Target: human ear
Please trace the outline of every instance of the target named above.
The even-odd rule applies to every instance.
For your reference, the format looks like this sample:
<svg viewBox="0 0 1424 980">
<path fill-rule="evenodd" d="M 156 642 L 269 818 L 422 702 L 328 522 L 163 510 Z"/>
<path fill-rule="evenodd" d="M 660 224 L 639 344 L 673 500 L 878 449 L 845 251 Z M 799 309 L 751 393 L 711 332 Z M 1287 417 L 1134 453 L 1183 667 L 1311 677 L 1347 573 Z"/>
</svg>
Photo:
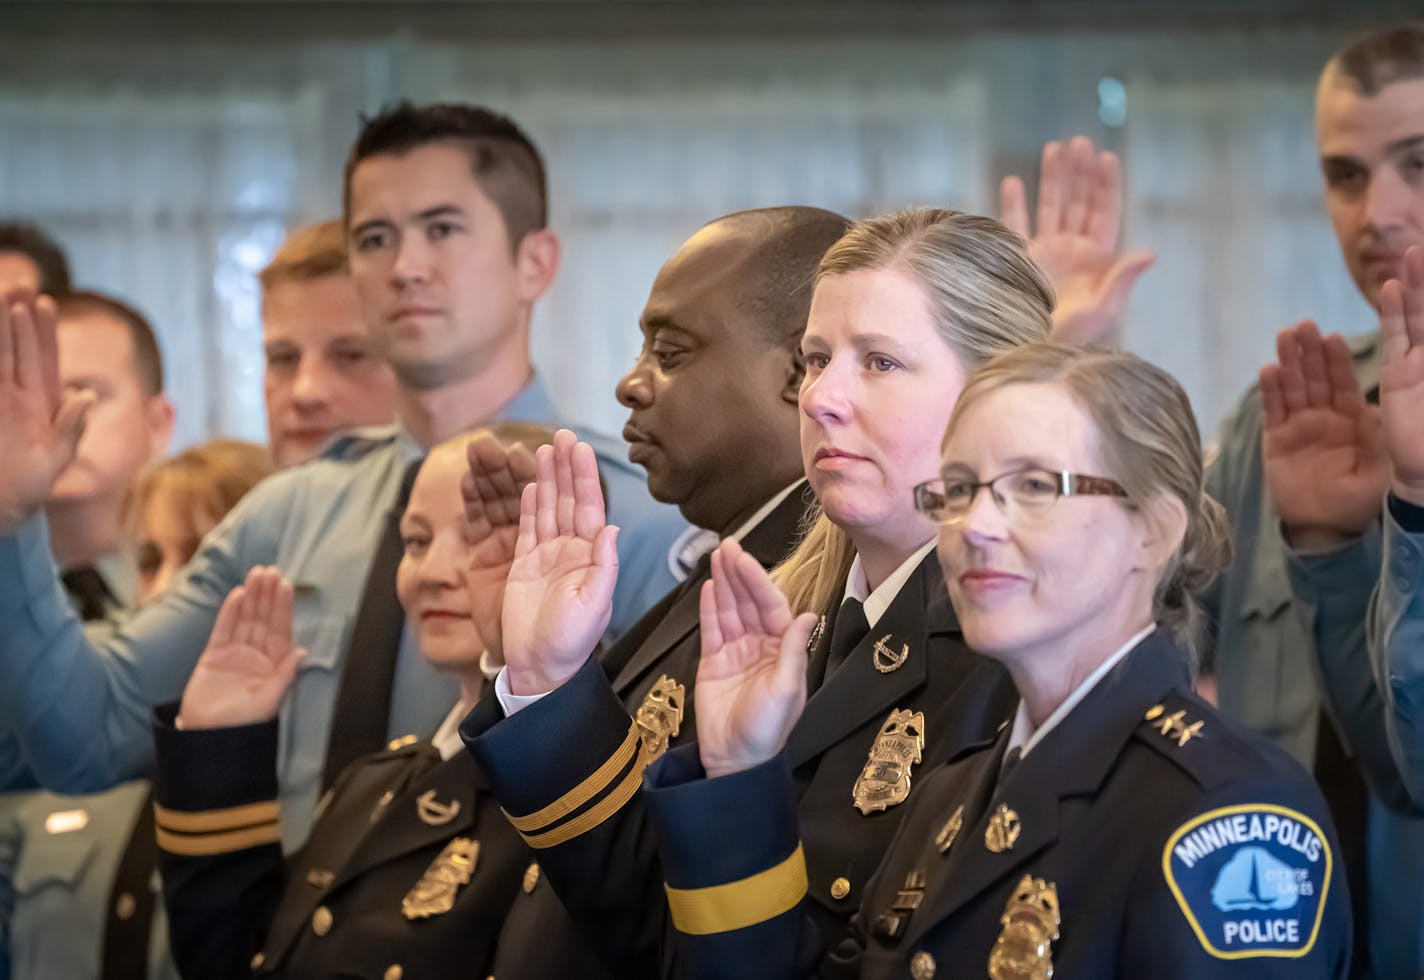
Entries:
<svg viewBox="0 0 1424 980">
<path fill-rule="evenodd" d="M 783 401 L 795 407 L 799 404 L 799 391 L 805 376 L 805 362 L 798 345 L 787 351 L 788 359 L 785 367 L 784 382 L 780 395 Z"/>
<path fill-rule="evenodd" d="M 1156 572 L 1166 567 L 1182 546 L 1189 521 L 1189 516 L 1185 505 L 1175 494 L 1160 493 L 1141 505 L 1139 512 L 1142 537 L 1139 549 L 1139 568 Z"/>
<path fill-rule="evenodd" d="M 561 247 L 557 236 L 547 228 L 528 232 L 516 248 L 515 263 L 519 281 L 519 298 L 527 303 L 533 304 L 551 287 L 559 266 Z"/>
<path fill-rule="evenodd" d="M 150 456 L 155 459 L 168 453 L 175 422 L 175 408 L 166 396 L 158 394 L 150 397 L 144 407 L 145 418 L 149 429 L 150 443 Z"/>
</svg>

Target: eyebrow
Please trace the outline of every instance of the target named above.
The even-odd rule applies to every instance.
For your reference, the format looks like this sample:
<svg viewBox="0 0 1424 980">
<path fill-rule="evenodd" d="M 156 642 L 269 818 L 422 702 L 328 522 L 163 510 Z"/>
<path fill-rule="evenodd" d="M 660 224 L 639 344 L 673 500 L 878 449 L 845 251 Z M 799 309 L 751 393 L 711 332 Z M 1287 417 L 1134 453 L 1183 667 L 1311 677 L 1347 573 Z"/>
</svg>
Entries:
<svg viewBox="0 0 1424 980">
<path fill-rule="evenodd" d="M 425 222 L 444 217 L 466 217 L 463 209 L 454 203 L 442 203 L 416 212 L 412 219 L 418 222 Z M 382 217 L 367 219 L 354 224 L 350 233 L 354 237 L 374 228 L 395 227 L 397 222 L 389 218 Z"/>
<path fill-rule="evenodd" d="M 1390 143 L 1386 148 L 1386 153 L 1390 155 L 1410 150 L 1417 146 L 1424 145 L 1424 132 L 1410 136 L 1408 136 Z"/>
</svg>

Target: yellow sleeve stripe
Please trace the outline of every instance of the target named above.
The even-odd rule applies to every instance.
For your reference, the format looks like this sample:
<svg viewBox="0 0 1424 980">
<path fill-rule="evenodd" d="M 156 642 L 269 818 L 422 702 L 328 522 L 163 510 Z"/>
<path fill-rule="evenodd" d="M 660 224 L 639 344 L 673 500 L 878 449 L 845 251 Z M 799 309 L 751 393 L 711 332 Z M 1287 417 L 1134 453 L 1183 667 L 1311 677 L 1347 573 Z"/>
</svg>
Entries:
<svg viewBox="0 0 1424 980">
<path fill-rule="evenodd" d="M 182 856 L 211 856 L 280 842 L 280 830 L 278 822 L 274 821 L 227 832 L 212 832 L 200 834 L 189 834 L 173 833 L 160 826 L 156 828 L 156 836 L 159 847 L 169 853 Z"/>
<path fill-rule="evenodd" d="M 743 929 L 769 920 L 794 908 L 808 892 L 808 881 L 802 845 L 798 844 L 796 850 L 785 860 L 772 868 L 740 880 L 716 886 L 686 890 L 665 886 L 673 923 L 679 932 L 689 935 L 709 935 Z"/>
<path fill-rule="evenodd" d="M 229 808 L 201 811 L 176 811 L 154 804 L 155 820 L 159 826 L 178 833 L 202 833 L 233 830 L 278 820 L 278 801 L 272 800 Z"/>
<path fill-rule="evenodd" d="M 577 811 L 596 795 L 604 790 L 617 774 L 627 766 L 637 752 L 640 742 L 637 725 L 633 722 L 623 743 L 601 766 L 566 794 L 535 813 L 519 818 L 505 811 L 506 816 L 511 824 L 524 835 L 537 833 L 562 818 Z"/>
<path fill-rule="evenodd" d="M 633 797 L 640 787 L 644 771 L 651 761 L 646 751 L 640 751 L 633 766 L 618 785 L 597 804 L 569 821 L 541 834 L 520 833 L 528 845 L 536 849 L 544 849 L 560 845 L 599 826 L 620 809 Z"/>
</svg>

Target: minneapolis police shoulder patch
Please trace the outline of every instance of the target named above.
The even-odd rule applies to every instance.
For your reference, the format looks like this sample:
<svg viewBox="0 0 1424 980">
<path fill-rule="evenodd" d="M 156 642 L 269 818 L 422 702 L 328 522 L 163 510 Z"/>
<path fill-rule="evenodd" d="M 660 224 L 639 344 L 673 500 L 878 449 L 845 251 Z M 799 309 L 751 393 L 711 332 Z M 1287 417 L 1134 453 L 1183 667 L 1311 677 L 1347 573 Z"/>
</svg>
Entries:
<svg viewBox="0 0 1424 980">
<path fill-rule="evenodd" d="M 1161 859 L 1165 879 L 1190 926 L 1207 952 L 1220 959 L 1263 957 L 1301 958 L 1308 954 L 1316 942 L 1331 882 L 1333 859 L 1328 840 L 1317 823 L 1295 810 L 1265 803 L 1234 805 L 1203 813 L 1180 826 L 1168 839 Z"/>
</svg>

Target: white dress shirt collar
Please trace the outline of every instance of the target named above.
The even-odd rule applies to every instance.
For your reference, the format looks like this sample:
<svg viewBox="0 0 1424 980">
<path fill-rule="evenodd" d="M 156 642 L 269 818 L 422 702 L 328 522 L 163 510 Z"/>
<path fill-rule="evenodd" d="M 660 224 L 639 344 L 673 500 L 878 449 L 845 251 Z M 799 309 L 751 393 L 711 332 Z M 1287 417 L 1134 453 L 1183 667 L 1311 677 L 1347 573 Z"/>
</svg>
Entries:
<svg viewBox="0 0 1424 980">
<path fill-rule="evenodd" d="M 905 583 L 928 554 L 934 549 L 936 542 L 932 539 L 913 553 L 873 591 L 870 591 L 859 553 L 854 559 L 848 574 L 843 600 L 853 598 L 861 602 L 868 625 L 873 629 L 895 599 Z"/>
</svg>

